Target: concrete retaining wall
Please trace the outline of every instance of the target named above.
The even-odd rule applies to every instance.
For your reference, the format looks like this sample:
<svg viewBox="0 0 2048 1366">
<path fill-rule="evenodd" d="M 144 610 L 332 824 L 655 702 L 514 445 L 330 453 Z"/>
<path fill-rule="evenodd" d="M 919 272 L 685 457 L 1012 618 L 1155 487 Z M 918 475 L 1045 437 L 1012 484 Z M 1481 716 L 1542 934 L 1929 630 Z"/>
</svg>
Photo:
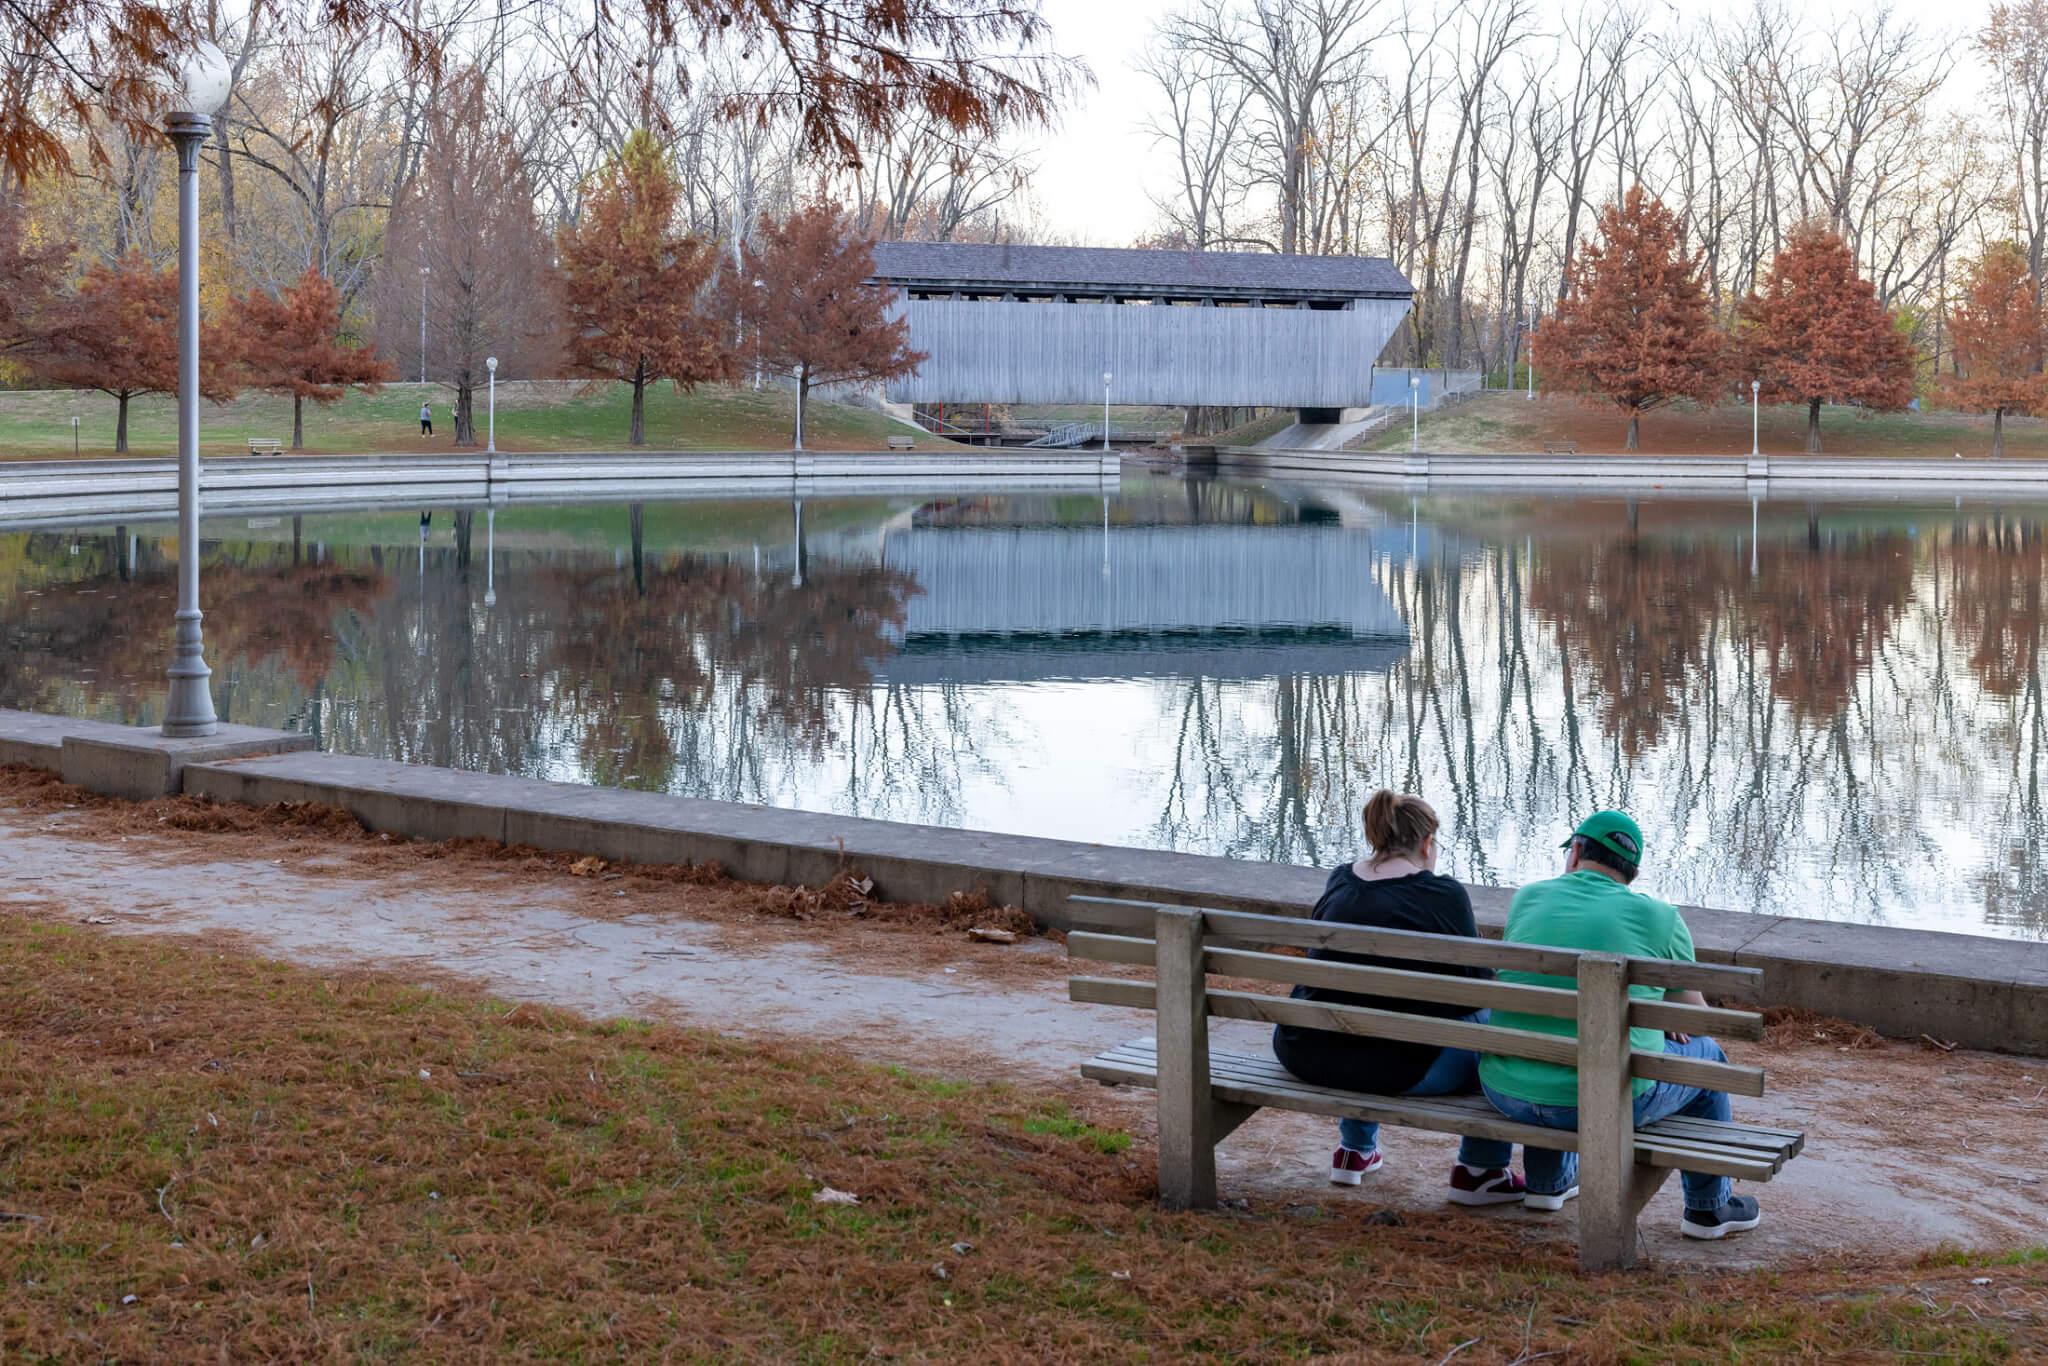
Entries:
<svg viewBox="0 0 2048 1366">
<path fill-rule="evenodd" d="M 1076 894 L 1162 900 L 1281 914 L 1302 914 L 1319 895 L 1325 874 L 1313 868 L 925 826 L 447 770 L 339 755 L 291 752 L 213 762 L 187 761 L 177 773 L 185 793 L 256 805 L 305 800 L 342 807 L 372 828 L 421 839 L 482 838 L 648 863 L 717 862 L 738 878 L 775 883 L 823 883 L 847 860 L 875 879 L 879 895 L 897 901 L 940 901 L 953 891 L 985 888 L 996 901 L 1023 906 L 1044 924 L 1063 929 L 1101 924 L 1066 899 Z M 2048 944 L 1994 940 L 1975 936 L 1812 921 L 1688 907 L 1685 912 L 1702 959 L 1763 968 L 1768 1000 L 1847 1018 L 1895 1036 L 1931 1035 L 1977 1047 L 2048 1056 Z M 66 737 L 85 735 L 110 745 L 137 739 L 128 729 L 19 712 L 0 712 L 0 761 L 62 770 Z M 1498 934 L 1511 889 L 1475 887 L 1471 893 L 1482 929 Z M 260 747 L 261 735 L 238 741 Z"/>
<path fill-rule="evenodd" d="M 202 465 L 201 500 L 206 514 L 324 510 L 394 504 L 402 506 L 709 497 L 796 497 L 1056 488 L 1095 491 L 1119 478 L 1120 459 L 1114 452 L 962 448 L 954 450 L 895 452 L 703 452 L 496 454 L 437 457 L 392 455 L 236 457 L 208 460 Z M 0 524 L 54 524 L 92 517 L 153 518 L 176 514 L 177 474 L 174 459 L 0 462 Z"/>
<path fill-rule="evenodd" d="M 1885 495 L 1920 492 L 2048 492 L 2048 460 L 1878 458 L 1850 456 L 1671 456 L 1628 454 L 1549 455 L 1529 453 L 1461 454 L 1283 449 L 1261 446 L 1216 448 L 1214 459 L 1220 469 L 1300 475 L 1382 484 L 1395 483 L 1407 491 L 1494 487 L 1544 490 L 1578 485 L 1643 492 L 1725 490 L 1763 498 L 1807 491 Z"/>
</svg>

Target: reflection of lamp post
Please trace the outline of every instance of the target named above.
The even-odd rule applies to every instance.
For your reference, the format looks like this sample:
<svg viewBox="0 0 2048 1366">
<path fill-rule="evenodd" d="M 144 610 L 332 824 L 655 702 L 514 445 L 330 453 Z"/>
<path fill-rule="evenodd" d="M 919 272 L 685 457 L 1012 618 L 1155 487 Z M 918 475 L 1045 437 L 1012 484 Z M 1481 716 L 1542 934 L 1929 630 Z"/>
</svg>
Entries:
<svg viewBox="0 0 2048 1366">
<path fill-rule="evenodd" d="M 795 531 L 795 549 L 794 558 L 795 562 L 792 583 L 794 587 L 803 587 L 804 549 L 802 518 L 803 503 L 801 499 L 796 499 L 794 503 Z"/>
<path fill-rule="evenodd" d="M 496 599 L 494 584 L 494 526 L 495 508 L 487 508 L 487 584 L 484 602 L 487 608 L 494 607 Z"/>
<path fill-rule="evenodd" d="M 1111 451 L 1110 438 L 1109 408 L 1111 387 L 1113 377 L 1112 372 L 1106 370 L 1102 376 L 1104 392 L 1103 448 L 1105 452 Z"/>
<path fill-rule="evenodd" d="M 486 364 L 489 378 L 488 423 L 487 452 L 495 453 L 495 372 L 498 367 L 498 362 L 495 356 L 487 357 Z"/>
<path fill-rule="evenodd" d="M 1419 453 L 1419 378 L 1411 372 L 1409 379 L 1409 385 L 1411 392 L 1411 453 Z"/>
<path fill-rule="evenodd" d="M 1753 419 L 1752 448 L 1752 457 L 1759 455 L 1758 431 L 1760 382 L 1753 378 L 1749 384 L 1752 391 Z"/>
<path fill-rule="evenodd" d="M 174 647 L 162 734 L 173 738 L 213 735 L 218 726 L 208 687 L 210 671 L 203 658 L 202 614 L 199 607 L 199 452 L 198 448 L 199 332 L 198 211 L 197 182 L 199 148 L 213 129 L 207 112 L 221 108 L 230 93 L 231 69 L 221 49 L 201 40 L 177 73 L 176 110 L 169 115 L 166 128 L 175 143 L 179 166 L 179 573 Z"/>
</svg>

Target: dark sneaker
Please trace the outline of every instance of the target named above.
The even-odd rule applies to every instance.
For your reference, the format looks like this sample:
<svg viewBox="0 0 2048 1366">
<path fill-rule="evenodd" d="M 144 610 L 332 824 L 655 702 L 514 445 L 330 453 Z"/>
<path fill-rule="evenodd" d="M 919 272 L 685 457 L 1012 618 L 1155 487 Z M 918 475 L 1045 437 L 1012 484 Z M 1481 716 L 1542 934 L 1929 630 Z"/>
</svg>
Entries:
<svg viewBox="0 0 2048 1366">
<path fill-rule="evenodd" d="M 1510 1170 L 1497 1168 L 1475 1171 L 1461 1163 L 1454 1167 L 1447 1199 L 1452 1203 L 1469 1206 L 1482 1206 L 1520 1202 L 1524 1199 L 1526 1191 L 1524 1178 Z"/>
<path fill-rule="evenodd" d="M 1754 1229 L 1761 1223 L 1758 1199 L 1745 1196 L 1732 1196 L 1715 1211 L 1684 1210 L 1680 1233 L 1689 1238 L 1710 1240 L 1721 1238 L 1729 1234 Z"/>
<path fill-rule="evenodd" d="M 1580 1193 L 1579 1185 L 1575 1184 L 1560 1193 L 1552 1194 L 1528 1192 L 1523 1197 L 1524 1208 L 1540 1211 L 1557 1211 L 1562 1209 L 1565 1203 L 1577 1197 Z"/>
<path fill-rule="evenodd" d="M 1352 1186 L 1359 1185 L 1363 1177 L 1381 1171 L 1384 1166 L 1383 1157 L 1377 1149 L 1367 1153 L 1339 1146 L 1333 1154 L 1330 1179 L 1333 1184 Z"/>
</svg>

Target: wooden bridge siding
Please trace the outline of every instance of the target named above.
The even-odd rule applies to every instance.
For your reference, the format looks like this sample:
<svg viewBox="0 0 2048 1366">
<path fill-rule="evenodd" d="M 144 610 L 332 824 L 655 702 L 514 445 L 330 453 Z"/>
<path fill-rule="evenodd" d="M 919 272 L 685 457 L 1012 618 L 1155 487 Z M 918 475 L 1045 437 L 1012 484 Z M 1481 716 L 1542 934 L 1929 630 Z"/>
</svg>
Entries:
<svg viewBox="0 0 2048 1366">
<path fill-rule="evenodd" d="M 1101 401 L 1103 370 L 1112 371 L 1111 401 L 1118 404 L 1344 407 L 1369 403 L 1372 365 L 1408 310 L 1406 301 L 1366 299 L 1340 310 L 918 300 L 898 302 L 910 320 L 912 346 L 930 357 L 915 376 L 888 385 L 890 401 L 1067 404 Z"/>
</svg>

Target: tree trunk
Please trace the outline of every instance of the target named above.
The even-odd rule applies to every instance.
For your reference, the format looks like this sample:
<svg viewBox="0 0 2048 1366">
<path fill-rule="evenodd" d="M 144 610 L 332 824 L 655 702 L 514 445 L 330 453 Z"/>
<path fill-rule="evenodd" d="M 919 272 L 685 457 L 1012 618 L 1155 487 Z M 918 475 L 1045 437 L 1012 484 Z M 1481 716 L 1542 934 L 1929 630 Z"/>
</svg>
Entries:
<svg viewBox="0 0 2048 1366">
<path fill-rule="evenodd" d="M 1994 459 L 2001 458 L 2003 454 L 2002 435 L 2002 427 L 2003 407 L 1994 408 L 1994 436 L 1992 454 Z"/>
<path fill-rule="evenodd" d="M 1805 447 L 1805 452 L 1809 454 L 1819 454 L 1822 450 L 1820 434 L 1820 416 L 1822 405 L 1821 400 L 1809 400 L 1809 421 Z"/>
<path fill-rule="evenodd" d="M 125 454 L 128 450 L 128 425 L 129 395 L 124 392 L 117 396 L 118 409 L 115 454 Z"/>
<path fill-rule="evenodd" d="M 629 446 L 639 447 L 645 444 L 644 431 L 644 398 L 646 386 L 646 359 L 643 355 L 637 362 L 632 382 L 633 388 L 629 440 Z"/>
<path fill-rule="evenodd" d="M 237 239 L 238 219 L 234 175 L 228 139 L 228 121 L 224 110 L 213 122 L 216 144 L 221 200 L 221 211 L 224 233 L 229 242 L 233 243 Z"/>
<path fill-rule="evenodd" d="M 454 411 L 454 444 L 458 447 L 470 447 L 476 444 L 473 416 L 473 386 L 466 373 L 458 383 Z"/>
<path fill-rule="evenodd" d="M 1635 452 L 1639 450 L 1639 427 L 1640 415 L 1638 411 L 1630 410 L 1625 448 L 1626 452 Z"/>
<path fill-rule="evenodd" d="M 795 422 L 795 438 L 794 449 L 800 451 L 804 450 L 804 423 L 805 409 L 810 382 L 807 365 L 799 370 Z"/>
<path fill-rule="evenodd" d="M 292 449 L 298 451 L 303 449 L 303 395 L 294 393 L 294 415 Z"/>
</svg>

